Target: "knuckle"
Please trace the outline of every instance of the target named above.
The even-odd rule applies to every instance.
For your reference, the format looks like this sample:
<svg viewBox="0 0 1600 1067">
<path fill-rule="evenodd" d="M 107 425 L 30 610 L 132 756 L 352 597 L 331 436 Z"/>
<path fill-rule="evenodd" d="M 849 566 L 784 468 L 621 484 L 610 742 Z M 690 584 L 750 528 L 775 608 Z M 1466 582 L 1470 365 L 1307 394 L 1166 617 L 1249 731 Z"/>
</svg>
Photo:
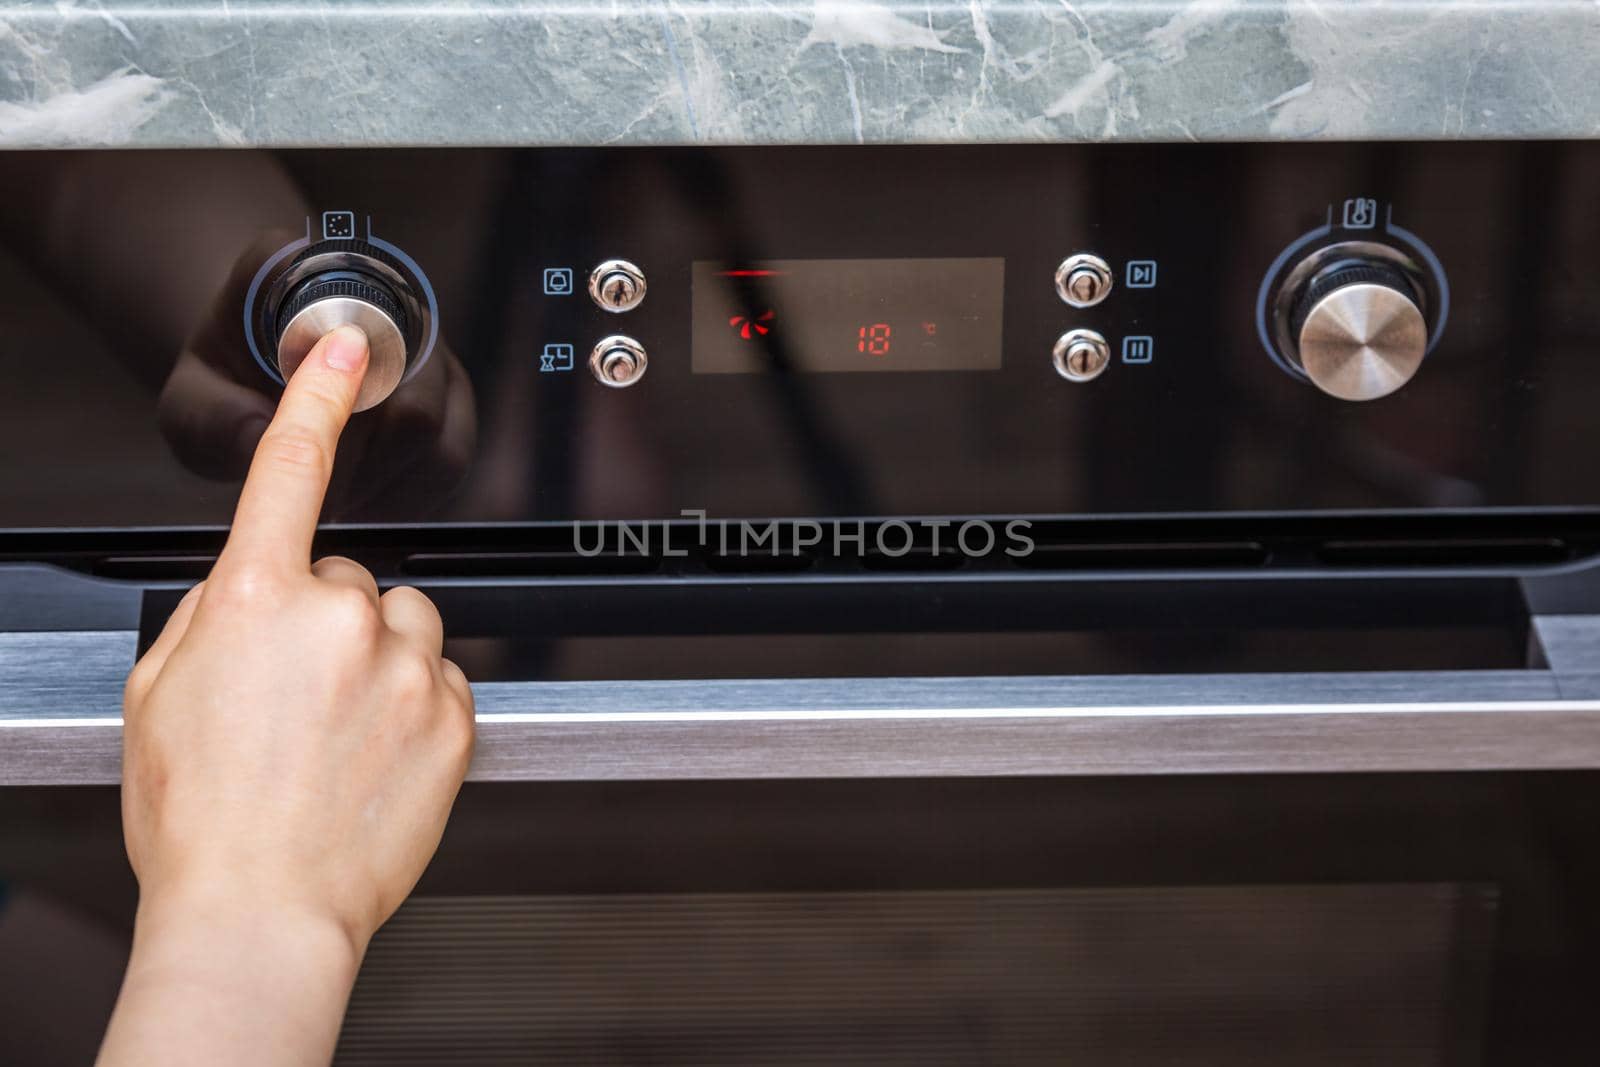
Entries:
<svg viewBox="0 0 1600 1067">
<path fill-rule="evenodd" d="M 440 618 L 438 610 L 430 598 L 419 590 L 409 586 L 397 586 L 387 591 L 384 596 L 391 606 L 402 606 L 408 610 L 420 612 L 436 621 Z"/>
<path fill-rule="evenodd" d="M 475 700 L 469 679 L 459 665 L 448 659 L 442 659 L 441 668 L 444 679 L 451 689 L 459 697 L 468 717 L 472 715 L 475 709 Z"/>
<path fill-rule="evenodd" d="M 123 691 L 123 706 L 125 711 L 141 702 L 154 680 L 154 669 L 147 658 L 136 663 L 126 679 Z"/>
<path fill-rule="evenodd" d="M 258 454 L 264 462 L 279 470 L 300 475 L 315 475 L 323 478 L 332 467 L 333 456 L 323 437 L 308 427 L 297 425 L 271 427 L 262 437 L 258 449 Z"/>
<path fill-rule="evenodd" d="M 369 570 L 354 560 L 341 556 L 329 556 L 318 560 L 312 567 L 312 573 L 322 579 L 344 578 L 357 581 L 376 583 Z"/>
<path fill-rule="evenodd" d="M 364 591 L 346 586 L 328 588 L 325 594 L 325 601 L 331 627 L 340 635 L 367 640 L 375 639 L 381 629 L 381 621 L 370 599 Z"/>
<path fill-rule="evenodd" d="M 476 732 L 470 699 L 463 705 L 460 700 L 452 698 L 450 702 L 450 714 L 446 715 L 442 728 L 445 746 L 463 765 L 469 761 L 475 748 Z"/>
<path fill-rule="evenodd" d="M 233 606 L 252 605 L 274 602 L 281 598 L 284 590 L 284 583 L 282 575 L 262 561 L 246 559 L 212 576 L 207 582 L 205 596 Z"/>
<path fill-rule="evenodd" d="M 454 730 L 453 739 L 453 751 L 460 763 L 464 767 L 469 764 L 475 750 L 476 733 L 472 716 L 468 714 L 464 714 L 456 718 L 457 725 Z"/>
<path fill-rule="evenodd" d="M 406 655 L 399 657 L 391 669 L 391 683 L 397 696 L 407 703 L 424 701 L 434 693 L 436 680 L 433 665 L 420 655 Z"/>
</svg>

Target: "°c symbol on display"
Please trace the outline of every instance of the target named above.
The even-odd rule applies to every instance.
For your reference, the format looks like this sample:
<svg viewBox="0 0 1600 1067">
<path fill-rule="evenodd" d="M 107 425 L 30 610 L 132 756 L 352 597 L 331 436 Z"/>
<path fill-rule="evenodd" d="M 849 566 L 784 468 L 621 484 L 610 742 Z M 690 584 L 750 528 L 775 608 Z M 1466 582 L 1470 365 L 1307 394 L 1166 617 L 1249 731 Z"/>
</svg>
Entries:
<svg viewBox="0 0 1600 1067">
<path fill-rule="evenodd" d="M 767 309 L 753 316 L 739 315 L 731 316 L 728 321 L 729 326 L 744 340 L 750 340 L 758 336 L 764 336 L 770 332 L 775 315 L 773 310 Z"/>
</svg>

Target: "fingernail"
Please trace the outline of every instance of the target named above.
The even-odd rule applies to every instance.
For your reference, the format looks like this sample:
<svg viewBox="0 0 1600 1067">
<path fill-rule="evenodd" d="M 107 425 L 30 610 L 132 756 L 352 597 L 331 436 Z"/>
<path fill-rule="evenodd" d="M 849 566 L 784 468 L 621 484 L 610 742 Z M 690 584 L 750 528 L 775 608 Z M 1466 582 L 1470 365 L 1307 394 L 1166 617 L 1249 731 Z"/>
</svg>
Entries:
<svg viewBox="0 0 1600 1067">
<path fill-rule="evenodd" d="M 357 326 L 346 324 L 331 331 L 327 338 L 324 353 L 325 361 L 331 368 L 342 371 L 354 371 L 360 369 L 367 359 L 368 351 L 368 336 Z"/>
</svg>

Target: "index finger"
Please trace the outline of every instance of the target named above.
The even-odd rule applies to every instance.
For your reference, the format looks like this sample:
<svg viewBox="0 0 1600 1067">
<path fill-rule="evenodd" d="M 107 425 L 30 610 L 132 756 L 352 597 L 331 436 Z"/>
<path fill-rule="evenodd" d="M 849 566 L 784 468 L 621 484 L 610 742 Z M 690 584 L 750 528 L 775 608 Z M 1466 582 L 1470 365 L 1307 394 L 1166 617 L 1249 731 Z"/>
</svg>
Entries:
<svg viewBox="0 0 1600 1067">
<path fill-rule="evenodd" d="M 295 371 L 285 389 L 273 419 L 260 439 L 240 496 L 232 529 L 217 566 L 223 568 L 242 558 L 300 571 L 309 570 L 312 540 L 331 475 L 338 439 L 353 409 L 368 360 L 367 336 L 357 327 L 344 324 L 323 336 Z"/>
</svg>

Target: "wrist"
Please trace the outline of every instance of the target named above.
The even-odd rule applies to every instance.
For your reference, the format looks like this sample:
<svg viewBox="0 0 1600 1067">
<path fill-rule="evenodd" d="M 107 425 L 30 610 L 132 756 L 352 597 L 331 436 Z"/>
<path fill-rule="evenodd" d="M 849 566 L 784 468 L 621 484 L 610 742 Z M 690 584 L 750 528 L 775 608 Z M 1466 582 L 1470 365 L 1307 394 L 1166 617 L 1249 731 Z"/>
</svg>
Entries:
<svg viewBox="0 0 1600 1067">
<path fill-rule="evenodd" d="M 288 904 L 280 898 L 190 881 L 181 886 L 147 887 L 138 906 L 132 958 L 99 1062 L 105 1064 L 160 1062 L 178 1067 L 328 1062 L 332 1058 L 361 953 L 342 925 L 327 915 Z"/>
<path fill-rule="evenodd" d="M 181 956 L 189 965 L 214 961 L 225 969 L 239 966 L 239 955 L 277 970 L 311 972 L 347 989 L 354 981 L 367 944 L 329 911 L 308 906 L 286 893 L 239 884 L 232 880 L 193 877 L 141 890 L 135 925 L 135 958 Z"/>
</svg>

